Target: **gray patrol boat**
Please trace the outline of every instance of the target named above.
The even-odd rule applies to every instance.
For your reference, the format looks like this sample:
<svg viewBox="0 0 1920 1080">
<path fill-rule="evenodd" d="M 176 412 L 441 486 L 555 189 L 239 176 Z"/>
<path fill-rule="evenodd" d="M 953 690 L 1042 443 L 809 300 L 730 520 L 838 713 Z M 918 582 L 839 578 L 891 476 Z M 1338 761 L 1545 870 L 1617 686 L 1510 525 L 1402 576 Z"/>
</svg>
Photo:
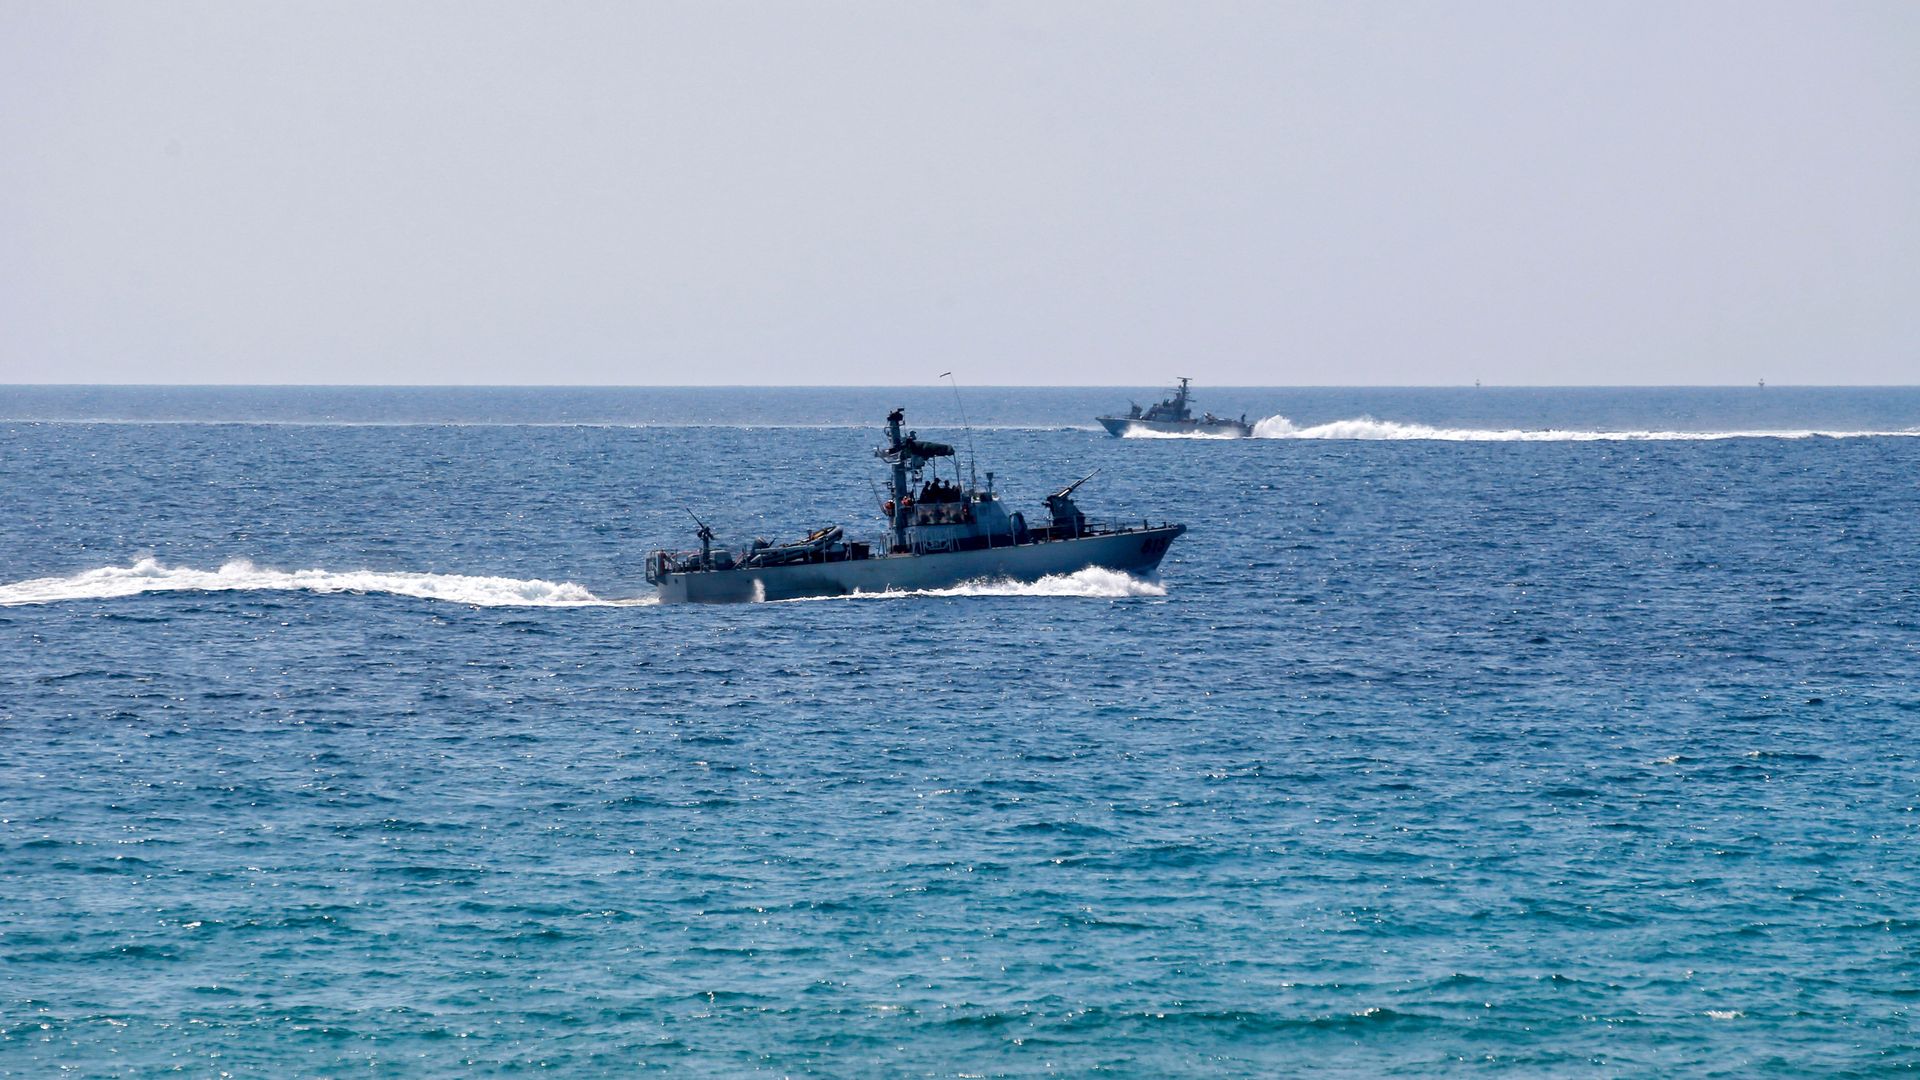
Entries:
<svg viewBox="0 0 1920 1080">
<path fill-rule="evenodd" d="M 954 482 L 924 475 L 937 459 L 955 457 L 953 446 L 919 439 L 916 432 L 902 432 L 904 412 L 897 408 L 887 418 L 888 445 L 874 452 L 891 466 L 891 497 L 881 506 L 890 526 L 881 546 L 848 539 L 839 525 L 827 525 L 794 544 L 774 545 L 760 539 L 737 553 L 714 547 L 714 532 L 696 518 L 700 548 L 695 551 L 655 551 L 646 560 L 646 577 L 664 603 L 731 603 L 942 588 L 976 580 L 1030 581 L 1096 567 L 1150 575 L 1186 526 L 1174 523 L 1123 525 L 1091 522 L 1074 502 L 1072 495 L 1092 474 L 1047 496 L 1048 524 L 1029 526 L 1020 512 L 1008 512 L 993 489 L 993 472 L 982 488 Z"/>
<path fill-rule="evenodd" d="M 1102 416 L 1095 418 L 1114 436 L 1143 433 L 1148 434 L 1202 436 L 1237 438 L 1251 437 L 1254 431 L 1243 413 L 1238 420 L 1214 416 L 1209 412 L 1198 418 L 1193 417 L 1190 406 L 1189 377 L 1180 377 L 1178 386 L 1168 398 L 1143 410 L 1137 403 L 1132 403 L 1128 416 Z"/>
</svg>

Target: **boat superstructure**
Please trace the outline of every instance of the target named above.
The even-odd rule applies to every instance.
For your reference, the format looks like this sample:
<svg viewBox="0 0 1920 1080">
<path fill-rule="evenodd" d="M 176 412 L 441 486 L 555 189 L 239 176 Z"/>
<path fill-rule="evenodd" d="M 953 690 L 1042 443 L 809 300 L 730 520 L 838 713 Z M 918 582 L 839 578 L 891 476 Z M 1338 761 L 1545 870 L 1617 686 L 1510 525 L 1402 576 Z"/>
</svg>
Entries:
<svg viewBox="0 0 1920 1080">
<path fill-rule="evenodd" d="M 1144 409 L 1138 403 L 1132 403 L 1127 416 L 1101 416 L 1096 418 L 1110 434 L 1121 437 L 1131 434 L 1198 435 L 1217 437 L 1252 437 L 1252 428 L 1243 414 L 1237 419 L 1218 417 L 1209 412 L 1196 419 L 1191 413 L 1190 378 L 1180 377 L 1177 385 L 1168 398 Z"/>
<path fill-rule="evenodd" d="M 1030 525 L 1020 511 L 1009 512 L 995 489 L 992 471 L 981 485 L 939 476 L 936 462 L 956 457 L 952 445 L 921 439 L 915 431 L 904 431 L 904 410 L 896 409 L 887 416 L 887 444 L 874 452 L 889 465 L 890 497 L 881 506 L 887 533 L 878 543 L 851 540 L 839 525 L 828 525 L 795 542 L 777 545 L 759 539 L 738 553 L 715 547 L 713 531 L 697 519 L 699 551 L 656 551 L 647 558 L 646 575 L 664 602 L 745 602 L 950 587 L 972 580 L 1030 580 L 1097 567 L 1133 573 L 1152 573 L 1186 526 L 1174 523 L 1123 525 L 1094 522 L 1082 512 L 1072 496 L 1092 473 L 1046 496 L 1046 523 Z"/>
</svg>

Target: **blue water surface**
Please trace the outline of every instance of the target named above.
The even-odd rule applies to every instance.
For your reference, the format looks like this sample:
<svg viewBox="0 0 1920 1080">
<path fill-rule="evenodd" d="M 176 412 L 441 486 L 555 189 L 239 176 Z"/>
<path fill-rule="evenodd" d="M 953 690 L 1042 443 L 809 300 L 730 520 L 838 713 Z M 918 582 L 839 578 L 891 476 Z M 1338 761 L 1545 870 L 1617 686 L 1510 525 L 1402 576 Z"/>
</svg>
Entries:
<svg viewBox="0 0 1920 1080">
<path fill-rule="evenodd" d="M 1209 391 L 1204 407 L 1309 425 L 1353 419 L 1441 428 L 1449 437 L 1133 441 L 1088 429 L 1092 416 L 1152 390 L 970 390 L 970 437 L 946 387 L 905 390 L 428 390 L 0 388 L 0 592 L 44 578 L 63 599 L 0 609 L 0 1073 L 11 1075 L 663 1074 L 696 1076 L 1863 1075 L 1920 1067 L 1920 437 L 1920 413 L 1916 390 Z M 644 598 L 643 553 L 689 542 L 692 509 L 734 543 L 837 523 L 873 532 L 879 414 L 897 403 L 926 434 L 968 445 L 1017 508 L 1098 467 L 1081 500 L 1090 513 L 1186 521 L 1154 595 L 944 595 L 705 608 L 551 601 Z M 94 593 L 88 573 L 212 572 L 243 558 L 238 574 L 372 572 L 374 587 Z M 397 595 L 381 575 L 440 575 L 479 602 Z M 1464 437 L 1512 430 L 1664 434 L 1658 438 Z"/>
</svg>

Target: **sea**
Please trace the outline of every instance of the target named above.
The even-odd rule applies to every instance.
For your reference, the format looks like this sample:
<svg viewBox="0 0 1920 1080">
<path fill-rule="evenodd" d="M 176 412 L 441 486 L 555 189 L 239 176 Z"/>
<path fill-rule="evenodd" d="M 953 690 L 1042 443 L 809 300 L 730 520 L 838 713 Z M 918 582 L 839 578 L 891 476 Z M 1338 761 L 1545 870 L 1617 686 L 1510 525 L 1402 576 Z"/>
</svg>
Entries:
<svg viewBox="0 0 1920 1080">
<path fill-rule="evenodd" d="M 1112 439 L 1092 419 L 1164 395 L 1154 388 L 956 388 L 945 382 L 908 388 L 776 389 L 0 387 L 0 1076 L 826 1076 L 1873 1076 L 1920 1067 L 1920 389 L 1315 389 L 1203 387 L 1198 406 L 1256 422 L 1255 439 Z M 877 536 L 883 415 L 892 407 L 1033 518 L 1045 494 L 1091 473 L 1076 497 L 1092 517 L 1187 524 L 1156 578 L 1097 571 L 1029 583 L 981 581 L 929 592 L 717 607 L 656 605 L 642 569 L 648 551 L 692 546 L 696 514 L 728 544 L 791 539 L 829 523 Z"/>
</svg>

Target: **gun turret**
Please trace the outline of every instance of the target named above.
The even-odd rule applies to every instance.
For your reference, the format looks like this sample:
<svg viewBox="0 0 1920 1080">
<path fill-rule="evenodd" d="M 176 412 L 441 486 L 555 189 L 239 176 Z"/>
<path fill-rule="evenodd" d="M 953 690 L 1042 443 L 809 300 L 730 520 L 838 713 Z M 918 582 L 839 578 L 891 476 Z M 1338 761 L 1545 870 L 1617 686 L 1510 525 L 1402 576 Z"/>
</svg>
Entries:
<svg viewBox="0 0 1920 1080">
<path fill-rule="evenodd" d="M 1099 470 L 1097 469 L 1060 490 L 1046 497 L 1045 502 L 1051 515 L 1054 529 L 1066 532 L 1070 537 L 1078 537 L 1085 532 L 1086 518 L 1071 498 L 1073 492 L 1093 477 Z"/>
<path fill-rule="evenodd" d="M 1049 501 L 1059 498 L 1066 498 L 1100 471 L 1096 469 L 1090 473 L 1048 497 Z"/>
</svg>

